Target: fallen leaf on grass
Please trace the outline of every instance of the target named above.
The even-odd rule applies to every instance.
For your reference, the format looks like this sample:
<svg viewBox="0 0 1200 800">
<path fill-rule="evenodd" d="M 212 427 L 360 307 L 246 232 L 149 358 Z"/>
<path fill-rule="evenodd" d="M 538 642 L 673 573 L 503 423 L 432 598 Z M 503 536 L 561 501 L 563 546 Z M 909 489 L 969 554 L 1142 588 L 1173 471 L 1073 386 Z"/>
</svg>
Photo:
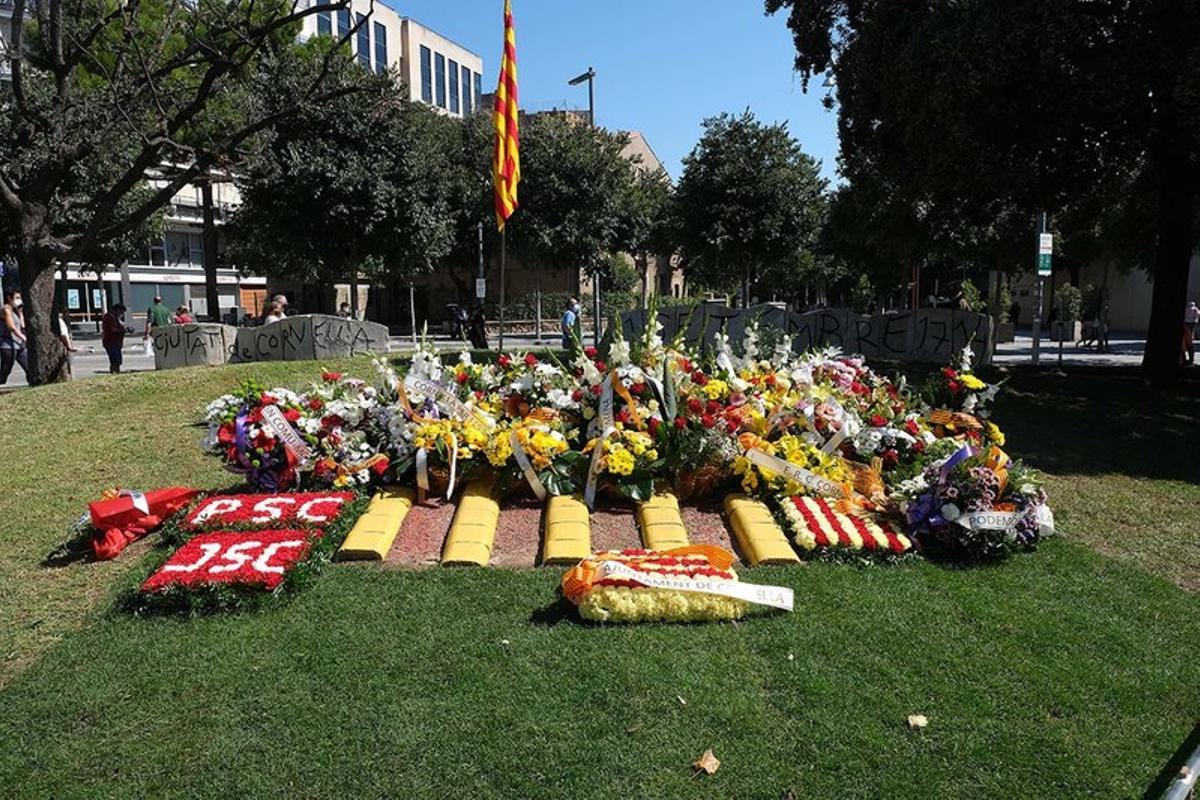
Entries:
<svg viewBox="0 0 1200 800">
<path fill-rule="evenodd" d="M 911 729 L 924 729 L 928 724 L 928 720 L 926 716 L 917 714 L 909 715 L 907 719 L 908 725 Z"/>
<path fill-rule="evenodd" d="M 711 749 L 707 749 L 692 765 L 699 772 L 703 772 L 710 775 L 714 773 L 719 769 L 721 762 L 716 758 Z"/>
</svg>

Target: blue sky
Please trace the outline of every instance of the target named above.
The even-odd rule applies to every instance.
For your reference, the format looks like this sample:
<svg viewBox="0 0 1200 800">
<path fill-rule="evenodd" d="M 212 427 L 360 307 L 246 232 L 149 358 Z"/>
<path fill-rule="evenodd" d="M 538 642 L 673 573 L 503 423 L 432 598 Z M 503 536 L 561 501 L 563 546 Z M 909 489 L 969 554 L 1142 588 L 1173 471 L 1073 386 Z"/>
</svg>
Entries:
<svg viewBox="0 0 1200 800">
<path fill-rule="evenodd" d="M 793 66 L 794 49 L 783 16 L 767 18 L 759 0 L 607 0 L 513 0 L 517 37 L 521 106 L 530 111 L 567 107 L 587 108 L 586 86 L 569 87 L 567 80 L 593 66 L 596 70 L 596 123 L 609 128 L 641 130 L 672 176 L 678 178 L 681 159 L 692 149 L 700 134 L 702 118 L 725 111 L 738 112 L 748 107 L 763 121 L 785 121 L 806 152 L 822 161 L 824 176 L 834 179 L 837 147 L 835 116 L 822 108 L 819 82 L 805 95 Z M 482 55 L 485 65 L 484 92 L 494 90 L 502 40 L 502 0 L 386 0 L 391 7 Z"/>
</svg>

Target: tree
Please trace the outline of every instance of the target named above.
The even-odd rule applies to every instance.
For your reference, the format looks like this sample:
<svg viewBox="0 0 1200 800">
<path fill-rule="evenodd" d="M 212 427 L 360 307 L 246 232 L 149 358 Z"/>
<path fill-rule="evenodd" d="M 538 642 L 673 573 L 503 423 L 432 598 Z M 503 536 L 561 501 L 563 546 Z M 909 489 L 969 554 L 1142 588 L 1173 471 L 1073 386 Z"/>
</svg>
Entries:
<svg viewBox="0 0 1200 800">
<path fill-rule="evenodd" d="M 749 302 L 751 285 L 769 269 L 772 287 L 793 286 L 802 273 L 817 263 L 816 248 L 826 212 L 826 182 L 819 176 L 819 163 L 801 149 L 784 124 L 768 125 L 759 122 L 748 110 L 738 117 L 725 114 L 704 120 L 702 138 L 688 156 L 675 194 L 679 242 L 684 266 L 690 280 L 714 288 L 729 289 L 741 281 L 743 302 Z"/>
<path fill-rule="evenodd" d="M 1020 208 L 1031 226 L 1036 211 L 1045 210 L 1055 217 L 1081 199 L 1101 193 L 1112 175 L 1133 176 L 1128 185 L 1143 186 L 1153 225 L 1146 234 L 1154 288 L 1144 364 L 1148 377 L 1161 383 L 1175 376 L 1190 257 L 1195 247 L 1200 190 L 1200 5 L 1153 0 L 1138 3 L 938 0 L 921 3 L 862 3 L 843 0 L 765 0 L 768 14 L 787 9 L 803 80 L 825 73 L 835 77 L 842 156 L 862 154 L 908 192 L 926 194 L 964 218 L 983 225 L 1001 208 Z"/>
<path fill-rule="evenodd" d="M 345 280 L 355 289 L 360 272 L 376 280 L 428 272 L 449 251 L 453 234 L 448 177 L 452 158 L 443 142 L 457 134 L 458 122 L 424 106 L 405 101 L 390 76 L 374 76 L 351 64 L 335 81 L 360 82 L 359 91 L 324 104 L 308 114 L 291 117 L 276 124 L 268 145 L 237 180 L 242 200 L 228 227 L 229 249 L 240 265 L 265 275 L 283 277 L 322 288 L 322 309 L 332 311 L 332 284 Z M 351 304 L 357 311 L 357 291 L 351 291 Z"/>
<path fill-rule="evenodd" d="M 297 59 L 295 39 L 304 16 L 346 7 L 348 1 L 309 4 L 295 0 L 202 0 L 198 2 L 79 0 L 14 0 L 7 58 L 12 80 L 0 88 L 0 220 L 17 261 L 27 309 L 31 385 L 66 378 L 66 363 L 53 318 L 55 270 L 59 264 L 88 261 L 137 232 L 188 182 L 212 168 L 233 165 L 258 135 L 286 117 L 350 91 L 342 86 L 326 92 L 323 81 L 333 60 L 350 57 L 345 48 L 328 48 L 312 70 Z M 274 86 L 251 103 L 249 89 L 255 81 Z"/>
<path fill-rule="evenodd" d="M 524 118 L 521 130 L 522 177 L 519 210 L 506 226 L 507 246 L 525 263 L 536 268 L 575 267 L 594 273 L 604 270 L 610 252 L 629 249 L 629 241 L 623 241 L 623 204 L 633 177 L 632 164 L 621 154 L 626 138 L 555 115 L 539 114 Z"/>
<path fill-rule="evenodd" d="M 621 227 L 618 235 L 621 241 L 625 242 L 638 270 L 641 286 L 641 302 L 644 308 L 649 298 L 649 259 L 651 255 L 658 256 L 670 255 L 674 249 L 675 233 L 672 222 L 672 189 L 669 177 L 663 170 L 648 171 L 635 161 L 633 168 L 633 177 L 626 186 L 627 193 L 621 204 Z"/>
</svg>

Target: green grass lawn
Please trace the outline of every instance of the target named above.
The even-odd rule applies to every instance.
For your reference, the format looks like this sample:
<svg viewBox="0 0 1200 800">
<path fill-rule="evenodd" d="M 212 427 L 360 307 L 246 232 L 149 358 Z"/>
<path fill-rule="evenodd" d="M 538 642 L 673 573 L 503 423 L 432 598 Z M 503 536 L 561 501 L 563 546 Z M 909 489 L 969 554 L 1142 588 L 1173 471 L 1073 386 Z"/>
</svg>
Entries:
<svg viewBox="0 0 1200 800">
<path fill-rule="evenodd" d="M 1200 405 L 1193 395 L 1149 396 L 1136 381 L 1019 375 L 997 410 L 1012 452 L 1046 468 L 1063 539 L 994 568 L 952 569 L 922 562 L 873 569 L 829 564 L 745 571 L 748 579 L 794 587 L 798 610 L 790 615 L 760 614 L 737 625 L 600 627 L 580 625 L 553 600 L 558 570 L 469 570 L 389 571 L 363 566 L 335 566 L 293 601 L 262 613 L 188 620 L 131 618 L 111 610 L 111 599 L 140 563 L 137 552 L 105 564 L 43 565 L 69 523 L 106 485 L 230 484 L 233 480 L 194 447 L 201 431 L 187 426 L 205 401 L 249 375 L 296 384 L 316 375 L 314 364 L 268 364 L 101 379 L 0 396 L 0 439 L 13 454 L 0 494 L 0 743 L 0 796 L 287 796 L 506 797 L 580 795 L 604 797 L 860 797 L 1131 797 L 1161 785 L 1167 764 L 1194 734 L 1200 709 L 1200 595 L 1200 553 L 1196 447 Z M 693 777 L 688 764 L 709 747 L 723 762 L 714 776 Z M 915 712 L 930 717 L 924 731 L 908 731 L 904 719 Z"/>
</svg>

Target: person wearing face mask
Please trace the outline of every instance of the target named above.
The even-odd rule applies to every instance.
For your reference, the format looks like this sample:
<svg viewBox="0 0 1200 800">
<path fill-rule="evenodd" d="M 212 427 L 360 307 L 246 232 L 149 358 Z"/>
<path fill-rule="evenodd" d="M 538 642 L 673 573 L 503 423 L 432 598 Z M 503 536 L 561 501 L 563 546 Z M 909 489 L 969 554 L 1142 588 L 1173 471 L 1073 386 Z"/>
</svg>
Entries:
<svg viewBox="0 0 1200 800">
<path fill-rule="evenodd" d="M 123 319 L 126 308 L 123 304 L 117 303 L 112 305 L 102 319 L 101 338 L 103 347 L 109 358 L 111 374 L 120 374 L 123 361 L 123 355 L 122 351 L 124 339 L 127 331 Z"/>
<path fill-rule="evenodd" d="M 0 386 L 6 383 L 14 364 L 19 364 L 24 372 L 28 374 L 25 327 L 23 312 L 23 302 L 20 292 L 16 290 L 5 291 L 3 306 L 0 312 Z"/>
</svg>

